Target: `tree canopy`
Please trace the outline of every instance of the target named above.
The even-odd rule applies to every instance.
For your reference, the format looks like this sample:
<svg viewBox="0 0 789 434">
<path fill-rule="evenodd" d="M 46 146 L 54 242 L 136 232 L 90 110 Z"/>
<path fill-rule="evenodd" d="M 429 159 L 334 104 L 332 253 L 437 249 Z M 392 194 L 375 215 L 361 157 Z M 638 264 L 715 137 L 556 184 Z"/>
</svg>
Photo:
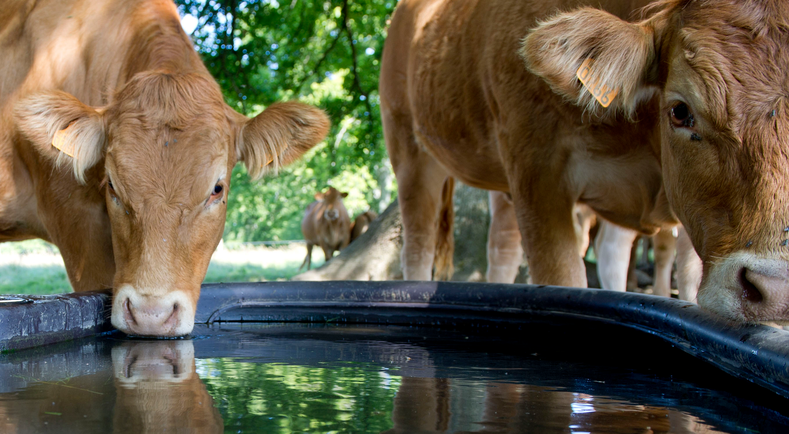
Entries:
<svg viewBox="0 0 789 434">
<path fill-rule="evenodd" d="M 209 70 L 222 87 L 227 103 L 240 112 L 252 117 L 274 102 L 294 99 L 323 108 L 332 120 L 332 127 L 325 141 L 306 154 L 301 161 L 257 182 L 250 181 L 241 164 L 234 169 L 224 239 L 243 241 L 260 240 L 301 239 L 300 222 L 305 208 L 313 199 L 314 194 L 330 185 L 349 193 L 344 203 L 353 217 L 371 207 L 378 212 L 390 202 L 394 181 L 386 154 L 379 113 L 378 73 L 387 24 L 397 0 L 272 0 L 250 1 L 228 0 L 176 0 L 186 28 L 190 22 L 196 24 L 191 36 Z"/>
</svg>

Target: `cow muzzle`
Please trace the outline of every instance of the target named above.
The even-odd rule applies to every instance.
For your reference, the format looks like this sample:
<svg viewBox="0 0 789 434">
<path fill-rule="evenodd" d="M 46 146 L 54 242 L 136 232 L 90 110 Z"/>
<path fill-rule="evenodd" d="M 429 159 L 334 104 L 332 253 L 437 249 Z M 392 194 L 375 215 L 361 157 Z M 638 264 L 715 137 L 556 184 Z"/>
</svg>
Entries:
<svg viewBox="0 0 789 434">
<path fill-rule="evenodd" d="M 789 324 L 789 261 L 777 258 L 762 257 L 748 252 L 737 252 L 716 263 L 705 278 L 698 296 L 699 305 L 735 321 L 756 323 L 771 322 L 782 324 Z"/>
<path fill-rule="evenodd" d="M 190 297 L 182 291 L 169 291 L 160 296 L 150 295 L 149 291 L 142 292 L 129 285 L 123 285 L 114 296 L 112 308 L 112 324 L 118 329 L 127 334 L 133 335 L 157 337 L 176 337 L 185 335 L 193 331 L 195 308 Z"/>
<path fill-rule="evenodd" d="M 339 216 L 339 212 L 336 210 L 327 210 L 325 213 L 325 218 L 330 221 L 338 220 Z"/>
<path fill-rule="evenodd" d="M 134 388 L 141 383 L 152 381 L 171 383 L 179 383 L 187 379 L 194 371 L 194 346 L 191 340 L 139 340 L 125 342 L 112 348 L 112 360 L 115 379 L 119 381 L 124 388 Z"/>
</svg>

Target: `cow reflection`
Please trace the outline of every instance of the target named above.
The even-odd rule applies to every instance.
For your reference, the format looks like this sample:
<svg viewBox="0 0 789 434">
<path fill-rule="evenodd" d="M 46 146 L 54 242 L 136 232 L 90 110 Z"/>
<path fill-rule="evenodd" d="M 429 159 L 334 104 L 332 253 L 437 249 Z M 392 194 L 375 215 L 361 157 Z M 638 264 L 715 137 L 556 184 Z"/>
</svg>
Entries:
<svg viewBox="0 0 789 434">
<path fill-rule="evenodd" d="M 403 377 L 394 402 L 393 415 L 393 428 L 381 434 L 476 433 L 521 433 L 530 432 L 551 433 L 580 432 L 675 433 L 712 433 L 716 432 L 692 416 L 671 409 L 630 404 L 582 394 L 562 391 L 547 387 L 506 383 L 463 381 L 429 378 Z"/>
<path fill-rule="evenodd" d="M 223 421 L 204 385 L 195 371 L 194 346 L 190 340 L 175 341 L 153 341 L 125 342 L 112 349 L 113 368 L 117 395 L 113 424 L 116 432 L 157 433 L 189 432 L 194 433 L 223 433 Z"/>
</svg>

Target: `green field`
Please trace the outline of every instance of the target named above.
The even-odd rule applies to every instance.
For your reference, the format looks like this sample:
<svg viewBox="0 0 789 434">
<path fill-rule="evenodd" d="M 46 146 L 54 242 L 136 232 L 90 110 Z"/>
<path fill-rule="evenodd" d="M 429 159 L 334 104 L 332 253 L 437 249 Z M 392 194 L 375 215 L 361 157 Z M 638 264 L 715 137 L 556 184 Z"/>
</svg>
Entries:
<svg viewBox="0 0 789 434">
<path fill-rule="evenodd" d="M 40 240 L 0 244 L 0 294 L 21 294 L 40 295 L 72 292 L 60 255 L 55 247 Z M 301 242 L 277 247 L 246 247 L 230 245 L 214 253 L 204 282 L 261 281 L 286 280 L 296 275 L 306 253 L 306 249 Z M 323 264 L 323 253 L 318 249 L 314 249 L 312 257 L 313 268 Z"/>
</svg>

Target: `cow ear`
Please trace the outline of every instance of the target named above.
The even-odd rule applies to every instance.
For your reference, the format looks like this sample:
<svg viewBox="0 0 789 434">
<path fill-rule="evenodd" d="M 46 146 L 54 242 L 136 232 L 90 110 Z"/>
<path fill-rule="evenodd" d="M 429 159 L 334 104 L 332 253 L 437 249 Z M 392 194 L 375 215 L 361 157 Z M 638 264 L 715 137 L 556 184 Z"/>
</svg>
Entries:
<svg viewBox="0 0 789 434">
<path fill-rule="evenodd" d="M 652 96 L 652 90 L 656 90 L 657 63 L 655 52 L 655 26 L 660 20 L 655 19 L 641 23 L 630 23 L 599 9 L 584 8 L 571 12 L 557 15 L 541 23 L 527 35 L 523 42 L 521 54 L 531 72 L 543 78 L 555 92 L 573 101 L 590 113 L 599 114 L 603 110 L 610 112 L 621 110 L 631 119 L 639 102 Z"/>
<path fill-rule="evenodd" d="M 21 133 L 29 140 L 40 154 L 54 160 L 58 165 L 71 164 L 76 178 L 81 184 L 86 184 L 85 172 L 102 160 L 106 142 L 105 125 L 103 117 L 103 109 L 96 109 L 83 104 L 73 96 L 64 92 L 57 91 L 32 95 L 22 99 L 16 103 L 14 113 L 16 123 Z"/>
<path fill-rule="evenodd" d="M 323 111 L 308 105 L 296 102 L 274 103 L 257 116 L 247 121 L 243 126 L 236 145 L 238 159 L 245 162 L 248 172 L 253 179 L 259 178 L 269 170 L 277 171 L 280 166 L 286 166 L 294 161 L 322 140 L 328 132 L 330 123 L 328 118 Z"/>
<path fill-rule="evenodd" d="M 321 201 L 324 199 L 324 194 L 319 192 L 320 193 L 316 193 L 314 196 L 315 199 Z"/>
<path fill-rule="evenodd" d="M 342 192 L 341 195 L 341 197 L 346 198 L 348 195 L 348 193 L 346 192 Z"/>
</svg>

